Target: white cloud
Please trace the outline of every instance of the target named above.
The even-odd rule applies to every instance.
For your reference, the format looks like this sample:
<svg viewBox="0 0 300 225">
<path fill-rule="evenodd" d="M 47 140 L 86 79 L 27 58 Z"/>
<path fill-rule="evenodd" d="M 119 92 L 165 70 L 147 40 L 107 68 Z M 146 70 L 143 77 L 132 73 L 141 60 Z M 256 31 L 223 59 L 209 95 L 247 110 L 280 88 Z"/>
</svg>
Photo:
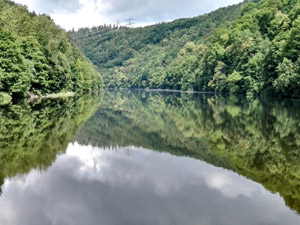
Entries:
<svg viewBox="0 0 300 225">
<path fill-rule="evenodd" d="M 127 18 L 131 17 L 135 18 L 135 23 L 138 25 L 142 25 L 165 21 L 173 20 L 177 18 L 197 16 L 211 11 L 221 7 L 241 2 L 241 0 L 222 0 L 218 1 L 204 0 L 152 0 L 16 0 L 14 1 L 28 6 L 29 10 L 39 13 L 46 13 L 50 15 L 58 25 L 66 29 L 97 26 L 105 23 L 110 24 L 119 21 L 125 23 Z"/>
</svg>

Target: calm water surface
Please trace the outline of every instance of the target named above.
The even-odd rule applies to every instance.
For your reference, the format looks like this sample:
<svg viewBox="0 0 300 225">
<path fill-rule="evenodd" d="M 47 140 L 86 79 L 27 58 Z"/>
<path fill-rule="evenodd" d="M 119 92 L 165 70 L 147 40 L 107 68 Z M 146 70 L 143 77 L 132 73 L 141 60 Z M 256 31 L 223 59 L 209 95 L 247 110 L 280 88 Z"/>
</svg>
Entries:
<svg viewBox="0 0 300 225">
<path fill-rule="evenodd" d="M 71 99 L 47 100 L 33 103 L 23 102 L 1 107 L 0 112 L 0 224 L 7 225 L 75 224 L 134 225 L 151 225 L 155 224 L 168 225 L 249 225 L 300 225 L 300 102 L 289 100 L 282 101 L 268 100 L 250 100 L 234 97 L 222 97 L 213 95 L 147 92 L 108 92 L 104 94 Z"/>
</svg>

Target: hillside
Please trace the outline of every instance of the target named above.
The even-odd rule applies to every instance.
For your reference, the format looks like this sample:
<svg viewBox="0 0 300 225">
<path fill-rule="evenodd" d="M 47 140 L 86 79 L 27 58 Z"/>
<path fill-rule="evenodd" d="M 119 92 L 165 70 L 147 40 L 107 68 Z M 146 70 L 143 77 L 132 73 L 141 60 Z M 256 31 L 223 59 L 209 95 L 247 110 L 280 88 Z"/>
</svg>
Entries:
<svg viewBox="0 0 300 225">
<path fill-rule="evenodd" d="M 256 4 L 250 3 L 243 9 L 241 17 L 236 21 L 231 29 L 227 29 L 219 30 L 214 33 L 212 40 L 208 45 L 204 56 L 201 61 L 197 66 L 197 70 L 192 71 L 196 74 L 195 90 L 204 90 L 227 91 L 234 93 L 246 93 L 249 95 L 255 95 L 263 93 L 272 94 L 279 96 L 300 97 L 300 60 L 299 56 L 300 44 L 299 25 L 300 27 L 300 2 L 297 0 L 264 0 Z"/>
<path fill-rule="evenodd" d="M 300 2 L 296 0 L 262 0 L 260 1 L 246 1 L 240 4 L 221 9 L 206 15 L 190 19 L 183 19 L 172 22 L 134 29 L 128 28 L 119 28 L 107 26 L 90 29 L 81 29 L 77 32 L 68 32 L 84 54 L 96 64 L 103 75 L 106 87 L 161 88 L 184 90 L 210 91 L 240 93 L 250 96 L 263 94 L 293 97 L 300 97 L 300 61 L 299 57 L 300 43 L 299 33 L 300 9 Z"/>
<path fill-rule="evenodd" d="M 174 60 L 180 51 L 188 42 L 199 43 L 205 43 L 214 30 L 221 26 L 228 27 L 240 14 L 244 4 L 240 4 L 220 9 L 214 12 L 201 16 L 193 18 L 179 19 L 172 22 L 158 24 L 141 28 L 118 27 L 109 25 L 90 28 L 84 28 L 80 29 L 76 32 L 70 30 L 69 35 L 83 53 L 96 65 L 103 76 L 106 87 L 123 87 L 142 88 L 149 87 L 151 88 L 164 87 L 164 80 L 166 76 L 166 70 Z"/>
<path fill-rule="evenodd" d="M 25 97 L 30 94 L 43 95 L 54 93 L 70 91 L 75 92 L 85 92 L 102 87 L 102 79 L 99 73 L 94 67 L 76 48 L 69 38 L 65 31 L 57 27 L 48 15 L 38 15 L 31 13 L 23 6 L 14 3 L 8 0 L 0 0 L 0 92 L 4 92 L 15 97 Z"/>
</svg>

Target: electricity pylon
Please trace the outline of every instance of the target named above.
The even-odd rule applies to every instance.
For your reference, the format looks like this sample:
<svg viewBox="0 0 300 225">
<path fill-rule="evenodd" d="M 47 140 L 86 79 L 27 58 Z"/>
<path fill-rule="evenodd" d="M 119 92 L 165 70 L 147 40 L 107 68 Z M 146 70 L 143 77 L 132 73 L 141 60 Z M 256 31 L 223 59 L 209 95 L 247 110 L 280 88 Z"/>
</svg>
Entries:
<svg viewBox="0 0 300 225">
<path fill-rule="evenodd" d="M 132 22 L 136 19 L 133 19 L 130 15 L 129 19 L 125 20 L 129 23 L 126 24 L 131 27 L 134 23 Z"/>
</svg>

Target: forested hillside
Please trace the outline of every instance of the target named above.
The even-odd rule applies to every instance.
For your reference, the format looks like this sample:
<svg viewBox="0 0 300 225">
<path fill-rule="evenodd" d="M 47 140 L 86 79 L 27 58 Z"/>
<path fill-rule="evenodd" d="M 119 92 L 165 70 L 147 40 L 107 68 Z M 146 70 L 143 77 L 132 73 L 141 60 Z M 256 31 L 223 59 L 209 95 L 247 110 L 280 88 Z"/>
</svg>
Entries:
<svg viewBox="0 0 300 225">
<path fill-rule="evenodd" d="M 300 43 L 299 31 L 300 21 L 300 0 L 272 0 L 248 1 L 221 9 L 206 15 L 190 19 L 183 19 L 172 22 L 155 25 L 143 28 L 121 28 L 106 26 L 91 29 L 85 28 L 77 32 L 71 31 L 69 34 L 86 56 L 94 62 L 102 73 L 106 87 L 161 88 L 184 90 L 210 91 L 238 93 L 250 95 L 258 95 L 263 93 L 294 97 L 300 97 L 300 61 L 299 57 Z"/>
<path fill-rule="evenodd" d="M 45 95 L 50 93 L 54 93 L 70 91 L 75 92 L 85 92 L 94 89 L 98 89 L 102 87 L 102 79 L 99 73 L 89 61 L 77 50 L 65 31 L 57 27 L 48 15 L 36 15 L 34 12 L 30 14 L 25 7 L 14 3 L 8 0 L 0 0 L 0 92 L 5 92 L 14 97 L 24 97 L 30 94 L 39 95 Z"/>
<path fill-rule="evenodd" d="M 80 29 L 76 32 L 72 31 L 68 32 L 70 36 L 80 49 L 99 69 L 104 78 L 105 86 L 110 87 L 156 88 L 159 87 L 165 88 L 166 71 L 174 61 L 180 51 L 188 42 L 197 43 L 205 43 L 214 30 L 221 25 L 228 26 L 240 15 L 243 5 L 243 3 L 218 10 L 209 14 L 189 19 L 181 19 L 168 23 L 162 23 L 142 28 L 138 28 L 118 27 L 109 25 L 91 28 L 84 28 Z"/>
<path fill-rule="evenodd" d="M 214 33 L 212 40 L 207 47 L 205 54 L 201 62 L 197 67 L 198 71 L 194 70 L 196 78 L 195 87 L 198 90 L 206 90 L 229 91 L 233 93 L 246 93 L 251 95 L 265 92 L 279 95 L 295 97 L 300 97 L 300 60 L 299 56 L 300 44 L 300 1 L 296 0 L 265 0 L 256 4 L 250 3 L 243 9 L 242 15 L 234 24 L 233 28 L 220 30 Z"/>
</svg>

